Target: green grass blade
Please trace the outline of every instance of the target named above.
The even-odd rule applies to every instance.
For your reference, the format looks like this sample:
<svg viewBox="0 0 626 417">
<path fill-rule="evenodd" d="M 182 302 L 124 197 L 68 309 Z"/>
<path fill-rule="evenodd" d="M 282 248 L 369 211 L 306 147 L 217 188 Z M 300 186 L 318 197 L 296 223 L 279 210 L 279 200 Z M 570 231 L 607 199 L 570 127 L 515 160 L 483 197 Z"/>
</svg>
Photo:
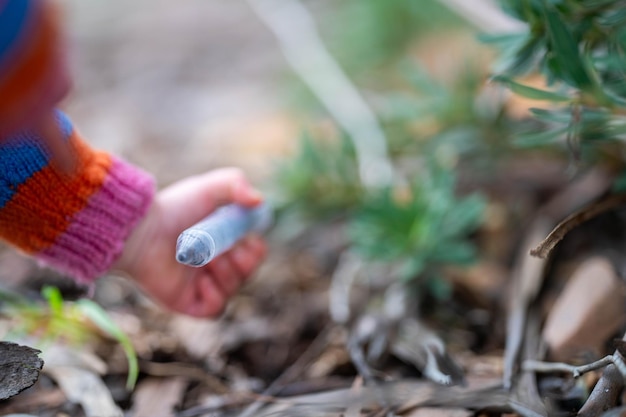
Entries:
<svg viewBox="0 0 626 417">
<path fill-rule="evenodd" d="M 566 95 L 550 91 L 543 90 L 528 86 L 518 83 L 507 77 L 502 75 L 497 75 L 492 78 L 492 80 L 506 85 L 515 93 L 523 97 L 536 100 L 542 100 L 556 102 L 570 101 L 571 99 Z"/>
<path fill-rule="evenodd" d="M 126 385 L 127 389 L 132 390 L 137 382 L 139 371 L 138 361 L 136 353 L 131 341 L 128 337 L 110 317 L 104 309 L 96 303 L 90 300 L 83 299 L 75 303 L 81 312 L 91 320 L 96 326 L 116 340 L 122 347 L 127 358 L 129 370 Z"/>
</svg>

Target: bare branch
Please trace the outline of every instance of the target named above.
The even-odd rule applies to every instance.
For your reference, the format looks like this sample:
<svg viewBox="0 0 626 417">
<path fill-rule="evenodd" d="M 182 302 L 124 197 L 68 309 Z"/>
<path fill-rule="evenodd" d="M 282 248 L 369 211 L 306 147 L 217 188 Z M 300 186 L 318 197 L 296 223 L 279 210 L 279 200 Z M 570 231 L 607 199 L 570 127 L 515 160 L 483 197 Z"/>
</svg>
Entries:
<svg viewBox="0 0 626 417">
<path fill-rule="evenodd" d="M 611 195 L 606 198 L 589 205 L 571 215 L 558 224 L 538 246 L 530 251 L 531 255 L 541 258 L 546 258 L 560 241 L 572 230 L 583 223 L 603 213 L 617 208 L 626 204 L 626 194 Z"/>
<path fill-rule="evenodd" d="M 601 359 L 585 365 L 578 366 L 557 362 L 531 361 L 525 361 L 522 368 L 526 371 L 541 373 L 562 372 L 571 373 L 574 378 L 577 378 L 588 372 L 603 368 L 609 365 L 615 365 L 621 371 L 624 367 L 624 363 L 619 355 L 608 355 Z"/>
</svg>

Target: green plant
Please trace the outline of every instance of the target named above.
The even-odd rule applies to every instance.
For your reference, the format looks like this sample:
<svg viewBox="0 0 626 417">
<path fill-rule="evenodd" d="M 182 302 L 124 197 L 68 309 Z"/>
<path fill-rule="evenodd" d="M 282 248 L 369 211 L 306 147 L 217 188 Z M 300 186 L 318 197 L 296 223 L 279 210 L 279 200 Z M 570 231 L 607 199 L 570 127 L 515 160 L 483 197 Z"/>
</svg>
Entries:
<svg viewBox="0 0 626 417">
<path fill-rule="evenodd" d="M 64 300 L 58 288 L 47 286 L 42 289 L 42 295 L 45 301 L 44 303 L 29 300 L 19 295 L 6 292 L 0 293 L 0 298 L 2 302 L 2 313 L 11 320 L 10 337 L 16 337 L 22 335 L 27 335 L 38 338 L 43 345 L 57 341 L 77 345 L 81 345 L 97 337 L 100 332 L 118 342 L 124 351 L 127 359 L 129 368 L 127 380 L 127 387 L 130 391 L 135 385 L 139 374 L 137 355 L 129 338 L 110 317 L 105 310 L 96 303 L 87 299 L 82 299 L 75 302 L 69 302 Z"/>
<path fill-rule="evenodd" d="M 350 74 L 356 75 L 405 56 L 407 48 L 415 38 L 427 33 L 441 32 L 455 28 L 464 27 L 465 22 L 436 0 L 344 0 L 337 2 L 333 2 L 331 10 L 320 19 L 323 25 L 322 29 L 338 60 Z"/>
<path fill-rule="evenodd" d="M 521 135 L 517 143 L 527 146 L 535 146 L 562 142 L 576 159 L 586 155 L 590 159 L 597 155 L 601 145 L 609 141 L 623 141 L 626 137 L 626 83 L 624 79 L 626 72 L 626 10 L 622 1 L 593 0 L 572 1 L 568 0 L 501 0 L 505 10 L 528 24 L 528 31 L 519 34 L 490 37 L 484 39 L 502 47 L 504 52 L 494 80 L 505 85 L 518 95 L 545 102 L 545 106 L 530 110 L 536 122 L 534 129 Z M 527 85 L 522 78 L 532 73 L 538 73 L 543 77 L 546 87 L 542 88 Z"/>
<path fill-rule="evenodd" d="M 349 141 L 341 136 L 338 141 L 316 141 L 310 136 L 303 136 L 301 146 L 294 159 L 284 163 L 277 176 L 283 195 L 282 212 L 303 212 L 310 220 L 319 222 L 331 218 L 342 218 L 346 220 L 348 245 L 361 255 L 365 262 L 384 262 L 397 271 L 397 278 L 413 283 L 418 287 L 443 296 L 446 291 L 443 281 L 438 279 L 441 265 L 466 264 L 475 260 L 476 250 L 469 237 L 480 225 L 485 204 L 484 198 L 476 194 L 461 198 L 457 196 L 455 167 L 439 152 L 421 154 L 411 153 L 414 169 L 410 182 L 405 186 L 397 184 L 381 189 L 365 189 L 359 184 L 355 156 Z"/>
<path fill-rule="evenodd" d="M 336 140 L 314 139 L 309 133 L 304 133 L 300 138 L 297 152 L 292 158 L 284 161 L 279 165 L 275 176 L 280 195 L 276 197 L 278 206 L 285 210 L 298 211 L 308 218 L 317 219 L 326 218 L 344 214 L 358 205 L 362 198 L 364 190 L 359 181 L 356 157 L 354 150 L 348 138 L 342 135 Z"/>
<path fill-rule="evenodd" d="M 469 236 L 479 227 L 485 200 L 477 195 L 461 198 L 457 196 L 455 170 L 470 159 L 488 159 L 506 149 L 505 141 L 515 123 L 506 114 L 502 100 L 491 103 L 477 98 L 485 82 L 486 70 L 469 62 L 458 71 L 452 84 L 437 80 L 417 65 L 402 65 L 412 90 L 401 94 L 379 93 L 371 102 L 384 128 L 392 162 L 399 174 L 396 182 L 381 189 L 362 185 L 359 175 L 359 166 L 353 143 L 342 133 L 330 138 L 305 134 L 300 138 L 299 147 L 294 156 L 280 165 L 275 178 L 279 194 L 277 199 L 281 214 L 298 213 L 305 216 L 289 216 L 298 219 L 304 218 L 309 221 L 342 220 L 348 225 L 347 243 L 368 262 L 386 262 L 398 277 L 440 295 L 444 293 L 439 275 L 442 265 L 467 263 L 475 259 L 475 249 Z M 403 41 L 390 40 L 398 49 L 381 48 L 396 59 L 404 54 L 400 50 L 411 42 L 417 32 L 415 27 L 401 25 L 383 16 L 397 13 L 409 20 L 426 18 L 422 7 L 442 8 L 437 2 L 350 1 L 340 4 L 338 15 L 353 7 L 366 14 L 379 9 L 385 9 L 373 17 L 383 20 L 372 31 L 389 29 L 390 39 L 395 39 L 394 30 Z M 370 22 L 358 19 L 349 29 L 359 33 L 358 25 Z M 381 44 L 362 41 L 374 50 Z M 434 21 L 438 21 L 437 16 L 428 16 Z M 370 61 L 365 68 L 375 65 Z M 359 141 L 358 134 L 352 140 Z"/>
<path fill-rule="evenodd" d="M 397 266 L 399 270 L 399 278 L 405 281 L 427 282 L 438 273 L 438 267 L 445 265 L 465 265 L 475 260 L 476 250 L 468 236 L 480 226 L 486 201 L 478 194 L 462 197 L 456 196 L 456 178 L 453 172 L 429 160 L 426 165 L 427 169 L 420 175 L 415 177 L 405 192 L 398 193 L 388 189 L 368 198 L 350 220 L 348 231 L 352 247 L 367 260 L 387 262 Z"/>
<path fill-rule="evenodd" d="M 379 108 L 379 112 L 389 133 L 390 146 L 394 155 L 401 158 L 409 155 L 438 153 L 445 147 L 466 161 L 492 162 L 509 151 L 508 140 L 520 123 L 508 116 L 505 108 L 504 101 L 488 94 L 494 94 L 484 90 L 486 72 L 476 63 L 469 61 L 460 66 L 451 81 L 438 80 L 424 70 L 420 62 L 402 64 L 403 73 L 409 84 L 402 92 L 386 94 Z"/>
</svg>

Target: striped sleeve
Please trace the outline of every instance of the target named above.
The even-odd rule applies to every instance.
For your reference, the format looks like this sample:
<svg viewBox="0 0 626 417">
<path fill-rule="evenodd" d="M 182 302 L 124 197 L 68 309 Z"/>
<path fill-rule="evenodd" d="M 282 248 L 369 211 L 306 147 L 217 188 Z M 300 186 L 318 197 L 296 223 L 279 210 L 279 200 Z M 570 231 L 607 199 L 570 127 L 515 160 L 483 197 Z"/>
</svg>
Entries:
<svg viewBox="0 0 626 417">
<path fill-rule="evenodd" d="M 78 161 L 76 169 L 70 174 L 59 171 L 50 163 L 50 154 L 38 134 L 27 130 L 20 131 L 0 142 L 0 238 L 46 264 L 83 282 L 89 282 L 107 271 L 121 253 L 126 238 L 146 213 L 154 195 L 155 184 L 152 176 L 110 154 L 92 149 L 82 139 L 64 114 L 56 112 L 57 125 Z"/>
<path fill-rule="evenodd" d="M 69 90 L 71 83 L 66 65 L 64 44 L 58 23 L 57 13 L 52 2 L 45 0 L 0 0 L 0 137 L 26 126 L 31 122 L 50 112 Z"/>
</svg>

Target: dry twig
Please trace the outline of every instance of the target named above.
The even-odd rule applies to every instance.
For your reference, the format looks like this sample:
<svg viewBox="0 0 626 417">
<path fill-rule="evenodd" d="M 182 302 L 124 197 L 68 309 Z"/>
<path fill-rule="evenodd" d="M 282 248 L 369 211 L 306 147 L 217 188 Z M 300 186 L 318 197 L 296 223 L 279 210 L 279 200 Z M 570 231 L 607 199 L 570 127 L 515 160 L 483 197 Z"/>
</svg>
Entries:
<svg viewBox="0 0 626 417">
<path fill-rule="evenodd" d="M 625 384 L 625 380 L 624 376 L 616 366 L 611 364 L 606 367 L 600 379 L 596 384 L 593 390 L 585 403 L 581 408 L 578 415 L 580 417 L 594 417 L 614 407 L 618 401 Z M 621 355 L 617 349 L 613 355 Z M 622 339 L 626 341 L 626 333 Z"/>
<path fill-rule="evenodd" d="M 526 361 L 522 364 L 525 371 L 545 373 L 556 372 L 562 372 L 571 373 L 574 378 L 578 378 L 584 374 L 610 365 L 615 365 L 618 370 L 626 380 L 626 365 L 620 354 L 613 355 L 608 355 L 601 359 L 588 364 L 577 366 L 559 362 L 548 362 L 532 360 Z"/>
<path fill-rule="evenodd" d="M 626 194 L 614 194 L 591 204 L 574 213 L 558 224 L 538 246 L 530 251 L 531 255 L 541 258 L 546 258 L 560 241 L 572 230 L 576 227 L 592 219 L 605 212 L 618 208 L 626 203 Z"/>
</svg>

